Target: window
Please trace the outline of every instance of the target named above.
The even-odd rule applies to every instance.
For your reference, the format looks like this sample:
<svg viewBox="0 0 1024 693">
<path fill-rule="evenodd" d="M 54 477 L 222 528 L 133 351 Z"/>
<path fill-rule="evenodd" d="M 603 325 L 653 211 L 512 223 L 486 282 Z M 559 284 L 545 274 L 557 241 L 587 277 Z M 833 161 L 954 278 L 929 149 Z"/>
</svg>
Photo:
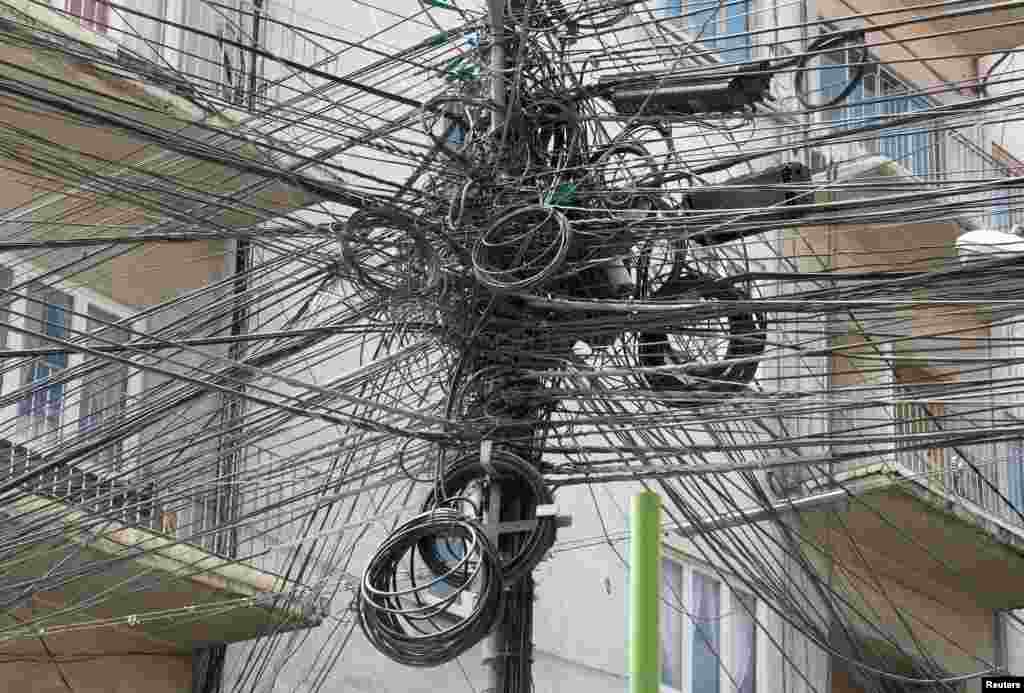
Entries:
<svg viewBox="0 0 1024 693">
<path fill-rule="evenodd" d="M 104 2 L 97 0 L 65 0 L 65 10 L 71 15 L 80 18 L 82 26 L 100 33 L 106 33 L 109 27 L 110 13 L 110 6 Z"/>
<path fill-rule="evenodd" d="M 1007 498 L 1017 511 L 1024 512 L 1024 444 L 1019 442 L 1015 445 L 1010 445 L 1008 453 L 1008 489 Z"/>
<path fill-rule="evenodd" d="M 692 586 L 690 604 L 692 612 L 693 632 L 691 652 L 692 672 L 690 677 L 692 693 L 717 693 L 720 689 L 720 669 L 719 664 L 721 649 L 721 586 L 719 581 L 694 570 L 691 574 Z"/>
<path fill-rule="evenodd" d="M 220 525 L 220 506 L 217 487 L 212 490 L 200 492 L 193 500 L 193 521 L 188 533 L 192 536 L 191 541 L 211 552 L 217 550 L 217 538 L 219 533 L 215 531 Z"/>
<path fill-rule="evenodd" d="M 684 601 L 683 584 L 683 569 L 681 565 L 672 561 L 662 560 L 662 585 L 660 627 L 662 684 L 681 690 L 683 679 L 681 649 L 680 645 L 683 641 L 683 615 L 679 607 Z"/>
<path fill-rule="evenodd" d="M 907 128 L 888 129 L 878 140 L 878 148 L 880 153 L 898 162 L 911 171 L 915 176 L 924 177 L 938 172 L 934 161 L 930 133 L 923 129 Z M 877 96 L 883 100 L 877 104 L 864 106 L 866 118 L 869 109 L 873 112 L 878 112 L 883 119 L 889 119 L 910 113 L 928 110 L 933 106 L 926 97 L 912 95 L 913 89 L 883 69 L 879 71 L 877 81 L 878 87 Z M 871 94 L 866 94 L 864 98 L 872 98 Z"/>
<path fill-rule="evenodd" d="M 888 121 L 903 115 L 930 109 L 933 105 L 929 98 L 915 94 L 917 89 L 901 80 L 890 70 L 875 63 L 866 66 L 864 77 L 840 106 L 827 111 L 827 116 L 835 126 L 847 129 Z M 937 147 L 934 141 L 935 136 L 924 128 L 888 128 L 867 145 L 870 151 L 881 154 L 897 162 L 917 176 L 923 177 L 939 173 Z M 823 64 L 819 72 L 819 103 L 826 103 L 838 97 L 853 78 L 858 53 L 856 49 L 848 48 L 823 55 Z"/>
<path fill-rule="evenodd" d="M 8 345 L 8 324 L 10 320 L 10 303 L 16 298 L 12 295 L 8 294 L 0 296 L 0 349 L 6 349 Z M 9 289 L 13 284 L 13 273 L 11 269 L 0 266 L 0 288 L 5 289 Z M 2 385 L 3 379 L 3 369 L 0 369 L 0 385 Z"/>
<path fill-rule="evenodd" d="M 666 17 L 680 17 L 685 19 L 688 31 L 700 42 L 705 49 L 716 52 L 721 61 L 730 63 L 751 61 L 750 15 L 751 7 L 751 0 L 673 0 L 659 0 L 659 13 Z"/>
<path fill-rule="evenodd" d="M 1010 187 L 992 191 L 992 208 L 991 223 L 994 228 L 1010 230 L 1014 224 L 1016 216 Z M 1024 174 L 1024 162 L 1022 162 L 1005 149 L 997 144 L 992 143 L 992 157 L 995 170 L 994 176 L 1018 177 Z"/>
<path fill-rule="evenodd" d="M 26 327 L 35 334 L 27 334 L 25 339 L 27 348 L 52 348 L 56 345 L 42 335 L 60 339 L 67 339 L 70 326 L 71 296 L 51 288 L 36 286 L 29 290 Z M 31 438 L 57 435 L 61 425 L 65 400 L 65 383 L 53 383 L 35 391 L 18 403 L 17 410 L 20 430 Z M 59 376 L 68 364 L 68 352 L 57 352 L 35 358 L 22 369 L 22 385 L 26 386 Z"/>
<path fill-rule="evenodd" d="M 1011 226 L 1010 217 L 1010 197 L 1008 189 L 1001 189 L 993 192 L 992 219 L 992 227 L 999 229 L 1007 229 Z"/>
<path fill-rule="evenodd" d="M 79 430 L 83 432 L 92 431 L 121 417 L 126 407 L 129 368 L 126 363 L 108 362 L 99 369 L 86 376 L 82 389 L 79 420 Z M 110 323 L 116 323 L 119 318 L 91 306 L 88 312 L 88 332 L 96 334 L 95 344 L 106 345 L 111 342 L 122 344 L 130 340 L 127 330 L 105 327 Z M 91 459 L 109 469 L 119 472 L 121 464 L 121 443 L 119 442 L 95 454 Z"/>
<path fill-rule="evenodd" d="M 711 574 L 667 559 L 662 561 L 661 642 L 662 685 L 668 689 L 700 693 L 756 693 L 757 646 L 756 597 L 732 588 Z"/>
<path fill-rule="evenodd" d="M 184 0 L 182 4 L 182 22 L 185 26 L 210 27 L 214 36 L 187 31 L 183 35 L 179 69 L 200 89 L 207 91 L 216 91 L 222 86 L 223 68 L 222 40 L 217 37 L 224 37 L 225 16 L 231 14 L 229 10 L 211 7 L 198 0 Z"/>
<path fill-rule="evenodd" d="M 734 677 L 738 693 L 756 693 L 756 665 L 757 661 L 756 652 L 757 631 L 756 616 L 756 598 L 752 595 L 734 590 L 732 616 L 733 628 Z"/>
</svg>

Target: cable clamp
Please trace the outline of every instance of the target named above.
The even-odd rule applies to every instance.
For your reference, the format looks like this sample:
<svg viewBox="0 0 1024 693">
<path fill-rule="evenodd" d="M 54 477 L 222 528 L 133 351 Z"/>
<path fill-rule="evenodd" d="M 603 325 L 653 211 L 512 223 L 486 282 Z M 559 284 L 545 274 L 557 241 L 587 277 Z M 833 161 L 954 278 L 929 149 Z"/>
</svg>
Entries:
<svg viewBox="0 0 1024 693">
<path fill-rule="evenodd" d="M 497 475 L 497 469 L 492 465 L 493 440 L 485 439 L 480 442 L 480 462 L 487 474 L 492 477 Z"/>
<path fill-rule="evenodd" d="M 572 526 L 572 517 L 569 515 L 562 515 L 558 513 L 558 506 L 555 504 L 541 504 L 536 507 L 536 516 L 538 519 L 546 517 L 553 517 L 557 528 L 567 528 Z"/>
</svg>

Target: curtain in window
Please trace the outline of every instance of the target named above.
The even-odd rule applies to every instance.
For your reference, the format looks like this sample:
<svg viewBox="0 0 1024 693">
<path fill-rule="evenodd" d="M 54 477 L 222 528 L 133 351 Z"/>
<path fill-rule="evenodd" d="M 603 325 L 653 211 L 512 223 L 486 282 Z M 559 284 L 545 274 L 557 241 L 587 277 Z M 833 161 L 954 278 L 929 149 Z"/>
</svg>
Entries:
<svg viewBox="0 0 1024 693">
<path fill-rule="evenodd" d="M 735 668 L 733 674 L 737 688 L 737 693 L 756 693 L 756 599 L 751 595 L 734 591 L 733 598 L 732 622 L 733 626 L 733 645 Z"/>
<path fill-rule="evenodd" d="M 661 573 L 660 634 L 661 658 L 661 683 L 681 691 L 683 687 L 682 672 L 682 633 L 683 618 L 681 605 L 683 604 L 683 569 L 679 564 L 663 559 Z"/>
<path fill-rule="evenodd" d="M 694 635 L 692 645 L 692 660 L 691 693 L 719 693 L 720 685 L 719 655 L 720 649 L 720 584 L 717 580 L 694 571 L 692 575 L 692 588 L 691 599 L 694 627 Z"/>
<path fill-rule="evenodd" d="M 65 8 L 68 13 L 81 19 L 80 25 L 101 33 L 106 33 L 109 23 L 110 7 L 106 3 L 95 0 L 66 0 Z"/>
</svg>

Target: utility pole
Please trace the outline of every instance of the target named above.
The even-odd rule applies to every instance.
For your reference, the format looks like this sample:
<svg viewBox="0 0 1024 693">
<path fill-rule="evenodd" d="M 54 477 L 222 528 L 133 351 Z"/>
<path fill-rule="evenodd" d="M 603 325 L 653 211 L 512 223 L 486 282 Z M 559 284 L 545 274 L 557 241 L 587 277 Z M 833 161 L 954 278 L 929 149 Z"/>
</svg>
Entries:
<svg viewBox="0 0 1024 693">
<path fill-rule="evenodd" d="M 252 49 L 250 59 L 250 69 L 248 77 L 248 108 L 251 113 L 256 111 L 256 97 L 258 86 L 258 80 L 257 61 L 261 60 L 258 54 L 260 38 L 263 0 L 254 0 L 252 32 Z"/>
<path fill-rule="evenodd" d="M 534 582 L 531 574 L 527 574 L 513 584 L 505 587 L 507 592 L 505 612 L 492 633 L 483 643 L 484 665 L 488 667 L 488 693 L 528 693 L 532 688 L 532 677 Z M 491 31 L 490 61 L 491 65 L 491 99 L 496 106 L 491 132 L 501 132 L 507 103 L 505 77 L 507 61 L 504 32 L 506 0 L 489 0 L 488 6 Z M 514 533 L 502 531 L 502 518 L 514 523 L 525 519 L 516 498 L 502 498 L 500 484 L 492 482 L 489 486 L 489 495 L 485 520 L 489 535 L 501 553 L 508 555 L 515 551 L 517 539 Z M 481 462 L 487 467 L 493 443 L 485 440 L 481 447 Z M 532 461 L 532 451 L 527 449 L 525 459 Z"/>
</svg>

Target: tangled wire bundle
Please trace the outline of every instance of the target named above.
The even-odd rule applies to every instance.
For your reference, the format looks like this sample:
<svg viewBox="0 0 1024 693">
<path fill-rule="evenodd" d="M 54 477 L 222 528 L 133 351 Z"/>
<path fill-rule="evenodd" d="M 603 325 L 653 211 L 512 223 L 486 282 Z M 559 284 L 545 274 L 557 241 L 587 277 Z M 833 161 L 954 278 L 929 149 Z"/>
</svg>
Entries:
<svg viewBox="0 0 1024 693">
<path fill-rule="evenodd" d="M 380 652 L 398 663 L 419 667 L 438 666 L 457 657 L 483 639 L 496 625 L 504 609 L 501 558 L 479 524 L 450 508 L 437 508 L 415 517 L 398 528 L 379 548 L 367 566 L 361 583 L 358 600 L 360 625 L 369 642 Z M 417 561 L 417 547 L 424 543 L 431 545 L 435 558 L 432 569 L 425 569 Z M 459 617 L 453 607 L 471 587 L 475 597 L 467 614 Z"/>
<path fill-rule="evenodd" d="M 572 228 L 567 218 L 558 211 L 539 206 L 530 206 L 517 209 L 501 217 L 482 235 L 473 250 L 474 271 L 478 279 L 491 290 L 498 292 L 527 290 L 542 283 L 558 270 L 567 255 L 572 239 Z"/>
<path fill-rule="evenodd" d="M 514 502 L 517 517 L 536 523 L 533 527 L 520 533 L 515 549 L 502 559 L 503 580 L 507 584 L 513 584 L 529 574 L 554 543 L 556 534 L 555 517 L 537 517 L 537 506 L 551 504 L 553 497 L 540 472 L 514 453 L 499 449 L 493 451 L 489 462 L 485 465 L 475 452 L 460 457 L 448 465 L 440 482 L 425 500 L 424 508 L 430 508 L 447 499 L 467 496 L 470 486 L 487 478 L 500 486 L 503 503 L 511 507 Z M 442 574 L 447 566 L 440 560 L 429 539 L 420 542 L 419 550 L 423 560 L 434 574 Z"/>
</svg>

